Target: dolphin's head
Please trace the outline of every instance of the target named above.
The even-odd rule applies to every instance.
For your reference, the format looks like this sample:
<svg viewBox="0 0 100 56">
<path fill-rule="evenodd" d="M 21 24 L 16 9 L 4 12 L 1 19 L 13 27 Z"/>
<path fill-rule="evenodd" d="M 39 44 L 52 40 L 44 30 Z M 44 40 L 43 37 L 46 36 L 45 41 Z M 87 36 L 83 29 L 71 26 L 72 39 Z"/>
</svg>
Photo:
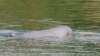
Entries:
<svg viewBox="0 0 100 56">
<path fill-rule="evenodd" d="M 54 31 L 58 36 L 59 38 L 59 36 L 62 37 L 72 37 L 73 33 L 71 28 L 68 26 L 64 25 L 61 25 L 57 26 L 51 29 L 53 29 L 53 33 Z"/>
</svg>

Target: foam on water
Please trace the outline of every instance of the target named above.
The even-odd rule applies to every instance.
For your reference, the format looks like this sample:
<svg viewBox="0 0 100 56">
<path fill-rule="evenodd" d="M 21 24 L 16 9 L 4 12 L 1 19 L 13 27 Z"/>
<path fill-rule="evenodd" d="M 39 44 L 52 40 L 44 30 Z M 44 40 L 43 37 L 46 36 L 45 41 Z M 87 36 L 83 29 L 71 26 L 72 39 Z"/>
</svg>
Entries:
<svg viewBox="0 0 100 56">
<path fill-rule="evenodd" d="M 76 39 L 77 40 L 81 42 L 86 42 L 84 41 L 91 42 L 95 42 L 93 43 L 98 42 L 100 42 L 100 33 L 92 32 L 74 32 L 74 35 Z"/>
</svg>

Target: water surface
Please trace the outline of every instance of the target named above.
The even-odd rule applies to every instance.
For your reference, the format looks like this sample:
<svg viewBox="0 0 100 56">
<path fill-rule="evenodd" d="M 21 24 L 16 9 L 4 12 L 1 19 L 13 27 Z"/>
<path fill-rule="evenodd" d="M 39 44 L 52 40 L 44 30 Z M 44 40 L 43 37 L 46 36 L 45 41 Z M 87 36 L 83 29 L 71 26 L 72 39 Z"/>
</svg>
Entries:
<svg viewBox="0 0 100 56">
<path fill-rule="evenodd" d="M 45 38 L 44 41 L 41 37 L 42 40 L 38 39 L 40 40 L 31 39 L 27 40 L 29 39 L 18 38 L 18 39 L 15 37 L 9 37 L 9 34 L 15 33 L 20 34 L 22 34 L 29 31 L 19 30 L 0 30 L 0 46 L 1 44 L 0 49 L 0 55 L 3 56 L 14 56 L 12 55 L 19 56 L 26 56 L 24 55 L 29 56 L 33 55 L 32 56 L 34 55 L 37 56 L 41 55 L 42 56 L 49 56 L 47 55 L 54 56 L 67 56 L 65 55 L 70 56 L 85 56 L 83 55 L 88 56 L 96 56 L 94 55 L 99 56 L 100 54 L 99 55 L 100 51 L 100 33 L 90 32 L 84 32 L 74 31 L 73 33 L 74 35 L 72 41 L 66 41 L 68 40 L 60 41 L 53 41 L 51 40 L 45 41 Z"/>
</svg>

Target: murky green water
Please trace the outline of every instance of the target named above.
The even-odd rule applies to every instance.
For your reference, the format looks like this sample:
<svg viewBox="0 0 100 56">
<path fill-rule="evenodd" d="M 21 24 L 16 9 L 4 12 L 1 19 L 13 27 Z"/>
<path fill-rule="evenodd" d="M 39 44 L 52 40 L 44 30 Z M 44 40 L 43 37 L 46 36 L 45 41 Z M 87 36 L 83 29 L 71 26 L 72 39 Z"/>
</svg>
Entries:
<svg viewBox="0 0 100 56">
<path fill-rule="evenodd" d="M 100 5 L 100 1 L 92 0 L 83 0 L 85 1 L 79 0 L 76 1 L 72 0 L 36 0 L 26 0 L 28 1 L 20 0 L 0 0 L 0 29 L 20 30 L 36 30 L 45 29 L 58 25 L 66 25 L 70 26 L 73 30 L 73 32 L 77 33 L 78 31 L 78 34 L 74 35 L 75 38 L 76 39 L 70 42 L 56 42 L 48 41 L 32 40 L 16 39 L 5 37 L 0 37 L 0 56 L 100 56 L 100 41 L 99 39 L 100 35 L 98 35 L 100 31 Z M 92 32 L 94 33 L 92 34 L 87 34 L 91 32 Z M 84 32 L 85 32 L 85 34 L 81 33 Z M 96 35 L 94 32 L 97 32 Z"/>
<path fill-rule="evenodd" d="M 22 2 L 24 1 L 22 0 L 1 0 L 0 3 L 0 29 L 11 29 L 12 31 L 12 29 L 16 30 L 14 29 L 20 30 L 18 29 L 23 30 L 24 28 L 24 30 L 28 29 L 26 30 L 38 29 L 42 29 L 52 27 L 55 25 L 53 24 L 65 24 L 71 27 L 76 30 L 77 28 L 77 30 L 96 31 L 100 32 L 100 12 L 99 14 L 100 10 L 100 2 L 95 0 L 76 0 L 78 1 L 70 0 L 43 0 L 44 1 L 40 0 L 30 0 Z M 46 19 L 50 21 L 51 20 L 55 21 L 53 22 L 34 22 L 34 20 L 43 20 Z M 63 23 L 59 23 L 59 21 L 61 22 L 65 22 Z M 17 26 L 14 26 L 15 25 Z"/>
</svg>

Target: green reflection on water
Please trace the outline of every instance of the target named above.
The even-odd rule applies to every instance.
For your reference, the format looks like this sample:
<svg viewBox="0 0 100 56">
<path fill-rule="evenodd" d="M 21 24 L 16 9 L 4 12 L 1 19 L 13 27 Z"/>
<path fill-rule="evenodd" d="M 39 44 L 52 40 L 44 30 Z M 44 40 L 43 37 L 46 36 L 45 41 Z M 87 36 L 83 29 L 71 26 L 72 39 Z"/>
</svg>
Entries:
<svg viewBox="0 0 100 56">
<path fill-rule="evenodd" d="M 15 26 L 17 27 L 12 27 L 6 26 L 2 24 L 0 24 L 0 29 L 31 29 L 29 30 L 34 29 L 40 29 L 45 27 L 46 28 L 52 27 L 53 25 L 49 23 L 48 24 L 42 23 L 35 23 L 31 21 L 28 21 L 28 19 L 34 19 L 32 20 L 47 18 L 45 19 L 51 18 L 55 20 L 64 22 L 69 23 L 68 25 L 74 29 L 89 30 L 96 31 L 100 31 L 100 18 L 99 20 L 100 16 L 100 12 L 99 14 L 100 10 L 100 2 L 98 1 L 94 1 L 96 0 L 92 1 L 84 0 L 85 1 L 79 0 L 76 1 L 72 0 L 41 0 L 43 1 L 39 0 L 30 0 L 26 1 L 20 0 L 0 0 L 0 23 L 13 24 L 23 25 L 19 27 Z"/>
</svg>

